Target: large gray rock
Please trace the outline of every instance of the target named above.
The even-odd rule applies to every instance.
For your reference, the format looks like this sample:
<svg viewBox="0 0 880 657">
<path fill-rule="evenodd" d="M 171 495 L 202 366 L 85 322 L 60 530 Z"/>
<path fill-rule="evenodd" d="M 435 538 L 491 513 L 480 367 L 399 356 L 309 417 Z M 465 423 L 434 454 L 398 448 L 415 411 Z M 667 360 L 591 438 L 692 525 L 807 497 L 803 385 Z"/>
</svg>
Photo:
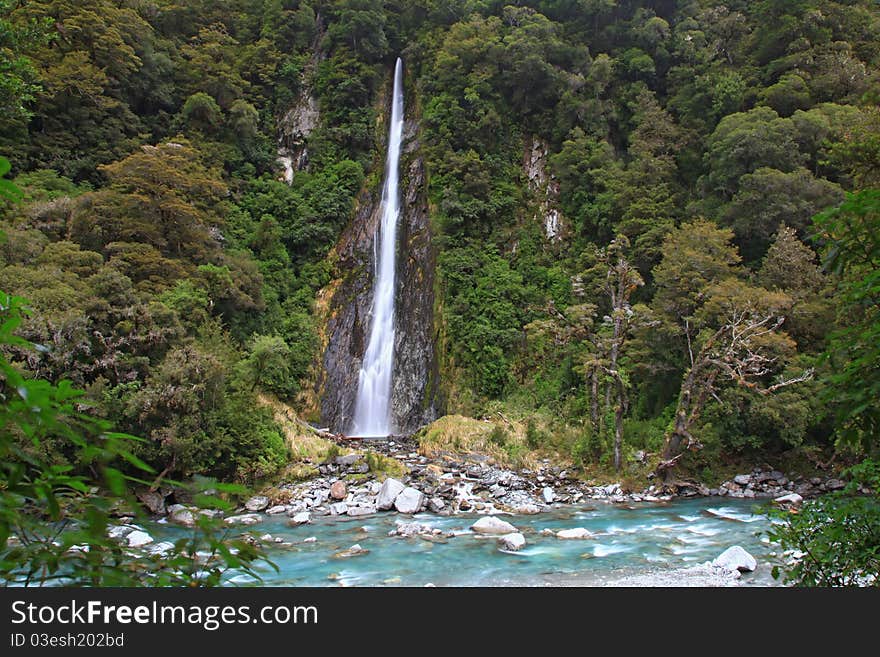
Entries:
<svg viewBox="0 0 880 657">
<path fill-rule="evenodd" d="M 546 504 L 550 504 L 556 499 L 556 495 L 551 487 L 548 486 L 543 488 L 542 496 Z"/>
<path fill-rule="evenodd" d="M 471 526 L 471 530 L 479 534 L 496 535 L 501 535 L 517 533 L 517 529 L 509 523 L 494 516 L 486 516 L 481 518 Z"/>
<path fill-rule="evenodd" d="M 285 505 L 276 505 L 267 509 L 265 512 L 268 515 L 278 515 L 286 513 L 288 511 L 288 507 Z"/>
<path fill-rule="evenodd" d="M 777 504 L 786 506 L 788 505 L 795 506 L 800 505 L 803 501 L 803 497 L 796 493 L 788 493 L 790 494 L 783 495 L 774 499 L 773 502 Z"/>
<path fill-rule="evenodd" d="M 528 503 L 518 505 L 514 508 L 514 512 L 518 514 L 527 515 L 532 515 L 540 513 L 540 509 L 537 505 Z"/>
<path fill-rule="evenodd" d="M 262 522 L 263 518 L 262 516 L 256 513 L 251 513 L 247 514 L 236 515 L 225 518 L 224 522 L 229 525 L 239 525 L 250 526 Z"/>
<path fill-rule="evenodd" d="M 258 512 L 266 509 L 269 505 L 269 499 L 265 496 L 255 496 L 246 501 L 245 508 L 250 512 Z"/>
<path fill-rule="evenodd" d="M 195 509 L 178 504 L 168 506 L 168 520 L 173 523 L 189 527 L 195 526 Z"/>
<path fill-rule="evenodd" d="M 337 465 L 348 466 L 352 465 L 358 461 L 362 458 L 361 454 L 354 453 L 354 454 L 343 455 L 335 457 L 334 461 Z"/>
<path fill-rule="evenodd" d="M 740 546 L 732 546 L 726 550 L 712 562 L 714 566 L 733 571 L 754 571 L 757 565 L 756 559 L 744 549 Z"/>
<path fill-rule="evenodd" d="M 347 511 L 347 515 L 353 517 L 369 515 L 376 513 L 377 510 L 375 506 L 369 505 L 363 506 L 350 506 Z"/>
<path fill-rule="evenodd" d="M 422 492 L 412 487 L 407 487 L 395 498 L 394 507 L 399 513 L 412 514 L 419 512 L 425 506 L 426 498 Z"/>
<path fill-rule="evenodd" d="M 592 533 L 584 528 L 563 529 L 556 533 L 556 536 L 561 539 L 587 539 L 592 537 Z"/>
<path fill-rule="evenodd" d="M 331 515 L 344 515 L 348 512 L 349 508 L 347 503 L 343 502 L 338 502 L 330 505 L 329 507 Z"/>
<path fill-rule="evenodd" d="M 139 548 L 154 542 L 154 539 L 146 531 L 136 530 L 129 533 L 126 537 L 128 546 L 134 548 Z"/>
<path fill-rule="evenodd" d="M 310 512 L 304 511 L 298 513 L 293 516 L 289 522 L 292 525 L 296 525 L 307 524 L 311 522 L 311 517 Z"/>
<path fill-rule="evenodd" d="M 748 485 L 751 481 L 751 475 L 745 474 L 738 474 L 733 479 L 734 483 L 739 485 L 744 486 Z"/>
<path fill-rule="evenodd" d="M 523 548 L 526 544 L 524 536 L 518 532 L 503 535 L 498 538 L 499 547 L 504 550 L 513 551 L 517 551 Z"/>
<path fill-rule="evenodd" d="M 383 482 L 376 499 L 376 505 L 379 510 L 388 510 L 392 508 L 397 497 L 406 487 L 403 483 L 393 478 L 388 478 Z"/>
<path fill-rule="evenodd" d="M 108 536 L 113 539 L 120 539 L 125 537 L 137 529 L 129 525 L 119 525 L 117 526 L 112 526 L 108 528 Z"/>
<path fill-rule="evenodd" d="M 432 497 L 428 503 L 428 507 L 431 512 L 437 513 L 443 510 L 446 506 L 445 502 L 442 498 L 438 497 Z"/>
</svg>

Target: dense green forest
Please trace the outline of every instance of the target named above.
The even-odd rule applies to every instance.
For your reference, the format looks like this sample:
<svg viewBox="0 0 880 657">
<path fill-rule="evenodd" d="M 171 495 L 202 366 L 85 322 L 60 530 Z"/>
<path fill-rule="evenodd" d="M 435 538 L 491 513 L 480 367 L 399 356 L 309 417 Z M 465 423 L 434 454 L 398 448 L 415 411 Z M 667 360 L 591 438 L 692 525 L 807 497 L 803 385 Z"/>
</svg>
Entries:
<svg viewBox="0 0 880 657">
<path fill-rule="evenodd" d="M 17 335 L 29 342 L 7 344 L 4 354 L 25 377 L 85 389 L 89 412 L 143 439 L 133 454 L 163 474 L 181 478 L 202 474 L 252 484 L 269 479 L 289 461 L 281 430 L 260 398 L 274 395 L 308 417 L 305 398 L 320 360 L 322 330 L 315 297 L 334 279 L 333 247 L 353 214 L 357 194 L 381 178 L 383 116 L 394 58 L 405 59 L 408 106 L 418 121 L 438 264 L 441 376 L 448 411 L 478 418 L 492 410 L 532 417 L 529 445 L 604 468 L 626 465 L 636 451 L 648 451 L 670 467 L 686 450 L 698 474 L 724 458 L 758 462 L 793 449 L 848 459 L 876 451 L 880 410 L 878 287 L 880 178 L 880 13 L 874 1 L 552 0 L 526 2 L 331 0 L 0 0 L 0 147 L 21 197 L 2 202 L 0 289 L 28 300 L 29 312 Z M 287 184 L 277 159 L 279 124 L 305 93 L 316 98 L 320 121 L 308 138 L 308 161 Z M 59 464 L 71 457 L 69 444 L 49 437 L 31 449 Z M 549 184 L 530 185 L 529 152 L 541 151 Z M 551 236 L 538 214 L 549 202 L 560 222 Z"/>
</svg>

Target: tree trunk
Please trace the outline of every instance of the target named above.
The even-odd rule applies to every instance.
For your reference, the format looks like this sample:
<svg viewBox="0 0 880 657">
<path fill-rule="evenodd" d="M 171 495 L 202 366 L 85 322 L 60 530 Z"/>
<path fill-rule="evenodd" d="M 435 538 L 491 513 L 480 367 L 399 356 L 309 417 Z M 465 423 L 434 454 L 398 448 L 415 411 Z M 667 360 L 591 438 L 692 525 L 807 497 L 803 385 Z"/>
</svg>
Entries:
<svg viewBox="0 0 880 657">
<path fill-rule="evenodd" d="M 619 472 L 621 468 L 622 460 L 621 456 L 623 432 L 623 420 L 626 410 L 627 402 L 623 383 L 619 376 L 617 377 L 619 402 L 616 408 L 615 417 L 614 459 L 614 464 L 615 470 Z"/>
<path fill-rule="evenodd" d="M 592 427 L 595 435 L 598 436 L 601 431 L 599 412 L 599 398 L 598 367 L 592 367 L 590 376 L 591 390 L 591 417 Z"/>
</svg>

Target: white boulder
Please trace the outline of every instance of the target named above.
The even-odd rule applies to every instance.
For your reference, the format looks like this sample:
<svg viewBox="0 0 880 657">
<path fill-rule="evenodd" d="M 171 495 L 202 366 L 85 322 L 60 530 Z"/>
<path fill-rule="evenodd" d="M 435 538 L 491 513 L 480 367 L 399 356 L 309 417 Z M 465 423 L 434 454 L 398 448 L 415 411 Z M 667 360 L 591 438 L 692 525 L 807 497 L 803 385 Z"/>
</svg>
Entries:
<svg viewBox="0 0 880 657">
<path fill-rule="evenodd" d="M 395 508 L 399 513 L 412 514 L 416 513 L 424 507 L 426 500 L 425 495 L 420 491 L 411 487 L 407 487 L 397 495 L 393 504 Z"/>
<path fill-rule="evenodd" d="M 556 536 L 561 539 L 587 539 L 592 537 L 592 533 L 584 528 L 563 529 L 556 533 Z"/>
<path fill-rule="evenodd" d="M 499 537 L 498 540 L 499 547 L 504 550 L 511 551 L 517 551 L 523 548 L 526 543 L 524 536 L 518 532 L 513 532 L 515 533 L 506 534 Z"/>
<path fill-rule="evenodd" d="M 126 539 L 129 547 L 136 548 L 142 547 L 154 542 L 154 539 L 147 532 L 139 530 L 134 530 L 127 535 Z"/>
<path fill-rule="evenodd" d="M 732 546 L 726 550 L 712 562 L 714 566 L 732 571 L 754 571 L 757 566 L 757 562 L 755 558 L 740 546 Z"/>
<path fill-rule="evenodd" d="M 387 478 L 383 483 L 378 493 L 376 500 L 376 505 L 379 510 L 390 510 L 394 505 L 395 500 L 400 493 L 406 488 L 403 483 L 393 478 Z"/>
<path fill-rule="evenodd" d="M 485 516 L 477 521 L 471 526 L 471 530 L 479 534 L 498 535 L 517 533 L 517 529 L 509 523 L 494 516 Z"/>
</svg>

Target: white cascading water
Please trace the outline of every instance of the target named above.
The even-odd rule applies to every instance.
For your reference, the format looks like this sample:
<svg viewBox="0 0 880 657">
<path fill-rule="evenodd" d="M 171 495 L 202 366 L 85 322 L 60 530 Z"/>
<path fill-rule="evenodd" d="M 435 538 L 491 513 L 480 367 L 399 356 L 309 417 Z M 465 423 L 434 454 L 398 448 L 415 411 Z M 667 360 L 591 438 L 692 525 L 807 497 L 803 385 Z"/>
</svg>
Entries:
<svg viewBox="0 0 880 657">
<path fill-rule="evenodd" d="M 402 61 L 398 57 L 395 68 L 392 105 L 384 183 L 381 205 L 382 216 L 374 242 L 375 277 L 369 338 L 359 375 L 358 389 L 351 435 L 365 437 L 385 437 L 391 434 L 391 411 L 390 407 L 395 331 L 394 325 L 395 303 L 397 226 L 400 213 L 399 178 L 399 164 L 403 127 L 403 80 Z"/>
</svg>

